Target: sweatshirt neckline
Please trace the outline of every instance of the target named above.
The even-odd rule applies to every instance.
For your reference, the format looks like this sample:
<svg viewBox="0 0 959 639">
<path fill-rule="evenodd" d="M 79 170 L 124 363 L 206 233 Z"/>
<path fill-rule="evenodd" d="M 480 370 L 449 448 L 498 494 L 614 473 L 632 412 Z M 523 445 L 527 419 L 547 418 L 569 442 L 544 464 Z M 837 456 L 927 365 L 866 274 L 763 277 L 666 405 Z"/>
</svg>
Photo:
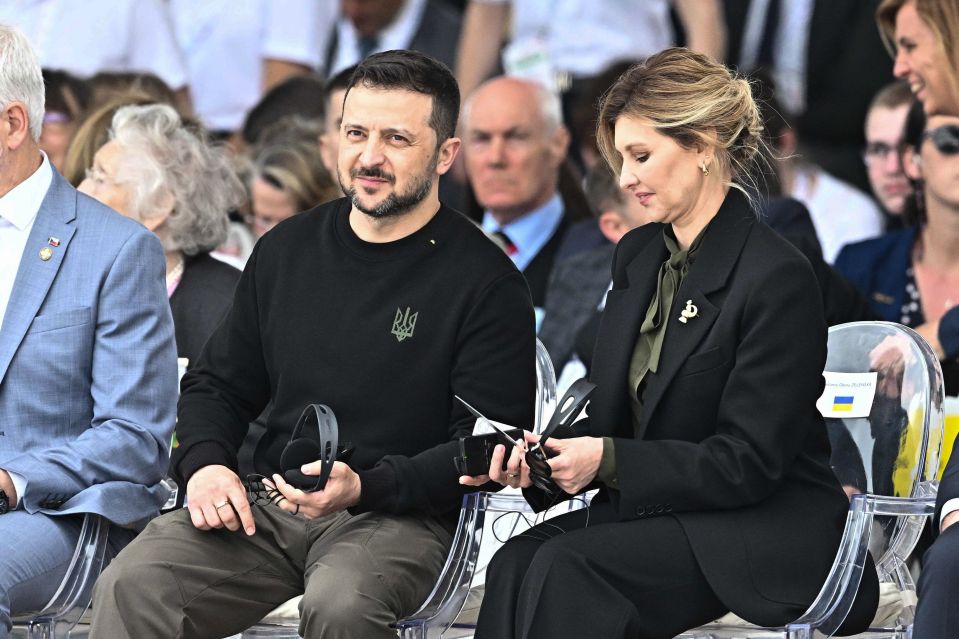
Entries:
<svg viewBox="0 0 959 639">
<path fill-rule="evenodd" d="M 441 204 L 432 218 L 421 228 L 411 234 L 397 240 L 382 243 L 368 242 L 356 235 L 349 223 L 349 218 L 352 206 L 349 199 L 345 198 L 335 212 L 334 228 L 339 241 L 354 254 L 369 261 L 387 261 L 418 256 L 436 249 L 446 237 L 449 216 L 445 206 Z"/>
</svg>

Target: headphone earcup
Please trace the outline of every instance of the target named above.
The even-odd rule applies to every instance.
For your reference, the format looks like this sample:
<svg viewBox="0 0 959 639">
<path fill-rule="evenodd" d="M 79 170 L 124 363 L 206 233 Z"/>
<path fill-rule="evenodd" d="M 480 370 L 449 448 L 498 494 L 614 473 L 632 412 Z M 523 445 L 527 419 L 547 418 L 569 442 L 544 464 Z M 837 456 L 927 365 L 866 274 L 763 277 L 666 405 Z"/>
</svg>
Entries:
<svg viewBox="0 0 959 639">
<path fill-rule="evenodd" d="M 295 470 L 298 471 L 302 465 L 314 462 L 320 459 L 320 452 L 319 447 L 316 442 L 309 438 L 303 437 L 289 442 L 285 447 L 281 454 L 280 462 L 281 468 L 285 471 Z"/>
</svg>

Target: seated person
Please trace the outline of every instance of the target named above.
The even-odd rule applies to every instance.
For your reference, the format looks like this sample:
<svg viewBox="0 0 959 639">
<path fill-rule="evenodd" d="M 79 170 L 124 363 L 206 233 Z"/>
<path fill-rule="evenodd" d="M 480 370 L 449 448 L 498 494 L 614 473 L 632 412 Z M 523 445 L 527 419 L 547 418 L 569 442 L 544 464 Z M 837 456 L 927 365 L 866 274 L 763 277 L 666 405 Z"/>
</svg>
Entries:
<svg viewBox="0 0 959 639">
<path fill-rule="evenodd" d="M 347 90 L 339 150 L 338 177 L 347 196 L 283 221 L 260 238 L 237 287 L 231 310 L 205 346 L 196 367 L 183 378 L 174 471 L 186 484 L 188 507 L 157 518 L 99 579 L 95 595 L 91 637 L 109 639 L 176 636 L 219 637 L 240 632 L 288 599 L 303 593 L 299 631 L 302 637 L 395 637 L 389 624 L 414 612 L 430 592 L 444 564 L 464 491 L 456 479 L 457 438 L 470 432 L 475 420 L 452 396 L 459 394 L 498 421 L 531 425 L 533 418 L 535 344 L 533 309 L 523 277 L 506 256 L 468 220 L 439 202 L 437 179 L 448 170 L 461 144 L 453 134 L 460 98 L 451 72 L 435 60 L 414 52 L 394 51 L 371 55 L 357 69 Z M 336 462 L 322 491 L 295 490 L 281 475 L 281 454 L 305 405 L 326 403 L 339 420 L 339 438 L 356 446 L 350 464 Z M 270 502 L 251 500 L 236 470 L 236 453 L 250 422 L 272 400 L 273 407 L 254 456 L 254 467 L 279 491 Z M 319 462 L 301 467 L 307 475 L 319 475 Z"/>
<path fill-rule="evenodd" d="M 145 226 L 160 238 L 166 253 L 166 288 L 174 320 L 178 356 L 186 359 L 191 367 L 196 361 L 203 345 L 226 314 L 240 273 L 237 269 L 211 257 L 210 252 L 227 238 L 228 211 L 239 206 L 244 198 L 243 187 L 222 156 L 186 127 L 171 106 L 156 105 L 121 107 L 113 117 L 108 142 L 97 151 L 92 165 L 79 189 Z"/>
<path fill-rule="evenodd" d="M 760 120 L 749 84 L 709 58 L 683 49 L 667 49 L 628 71 L 606 95 L 600 109 L 598 136 L 604 157 L 619 175 L 619 184 L 640 202 L 652 222 L 626 235 L 617 246 L 609 292 L 593 360 L 591 379 L 598 387 L 576 436 L 550 441 L 552 477 L 561 489 L 552 497 L 531 484 L 529 467 L 514 448 L 506 472 L 499 469 L 505 450 L 496 448 L 489 477 L 505 485 L 520 487 L 537 510 L 596 486 L 600 489 L 589 508 L 556 517 L 507 542 L 491 560 L 475 638 L 669 637 L 732 612 L 755 625 L 780 626 L 801 616 L 817 596 L 831 568 L 842 536 L 849 503 L 830 468 L 827 432 L 815 404 L 822 390 L 827 334 L 820 295 L 810 265 L 789 243 L 759 221 L 746 193 L 760 140 Z M 841 631 L 860 632 L 873 619 L 878 601 L 878 579 L 871 562 Z M 460 479 L 465 483 L 481 483 L 486 477 Z"/>
<path fill-rule="evenodd" d="M 947 316 L 956 313 L 959 309 L 953 310 L 959 300 L 959 194 L 959 116 L 941 115 L 926 117 L 921 102 L 915 102 L 909 112 L 902 151 L 902 164 L 918 195 L 907 202 L 904 215 L 908 225 L 879 237 L 848 245 L 841 250 L 835 267 L 858 287 L 880 319 L 900 323 L 915 329 L 939 351 L 947 395 L 959 395 L 959 365 L 954 357 L 946 357 L 940 346 L 940 326 Z"/>
<path fill-rule="evenodd" d="M 158 483 L 167 471 L 176 397 L 176 361 L 172 321 L 163 288 L 163 251 L 157 238 L 142 227 L 73 189 L 38 147 L 44 114 L 44 86 L 40 66 L 25 37 L 12 27 L 0 26 L 0 88 L 3 131 L 0 135 L 0 361 L 0 639 L 9 636 L 11 616 L 41 609 L 54 595 L 70 564 L 85 514 L 96 513 L 116 525 L 110 527 L 107 560 L 113 557 L 158 510 L 168 494 Z"/>
</svg>

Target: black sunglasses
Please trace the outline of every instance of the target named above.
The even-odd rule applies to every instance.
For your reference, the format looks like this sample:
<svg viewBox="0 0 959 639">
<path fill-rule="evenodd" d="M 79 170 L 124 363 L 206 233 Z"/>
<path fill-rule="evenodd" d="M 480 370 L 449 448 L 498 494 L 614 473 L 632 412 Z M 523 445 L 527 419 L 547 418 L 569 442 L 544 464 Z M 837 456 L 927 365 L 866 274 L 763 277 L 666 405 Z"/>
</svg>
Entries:
<svg viewBox="0 0 959 639">
<path fill-rule="evenodd" d="M 952 155 L 959 154 L 959 125 L 945 125 L 925 131 L 922 135 L 921 140 L 930 139 L 938 151 L 945 155 Z"/>
</svg>

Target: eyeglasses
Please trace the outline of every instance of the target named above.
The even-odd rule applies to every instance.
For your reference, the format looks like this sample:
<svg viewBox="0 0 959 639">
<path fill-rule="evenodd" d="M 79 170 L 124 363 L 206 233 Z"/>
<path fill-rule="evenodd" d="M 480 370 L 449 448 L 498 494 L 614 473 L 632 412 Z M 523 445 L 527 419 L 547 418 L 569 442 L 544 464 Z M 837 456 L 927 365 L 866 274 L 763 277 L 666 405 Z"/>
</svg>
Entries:
<svg viewBox="0 0 959 639">
<path fill-rule="evenodd" d="M 897 154 L 899 150 L 899 145 L 890 145 L 883 142 L 871 142 L 866 145 L 862 152 L 863 161 L 867 164 L 880 163 L 885 163 L 890 154 Z"/>
<path fill-rule="evenodd" d="M 85 179 L 90 181 L 96 186 L 102 186 L 108 184 L 120 184 L 115 178 L 110 176 L 101 170 L 94 167 L 86 169 L 85 174 Z"/>
<path fill-rule="evenodd" d="M 955 125 L 945 125 L 924 132 L 921 137 L 922 142 L 929 138 L 932 141 L 937 151 L 945 155 L 954 155 L 959 154 L 959 126 Z"/>
</svg>

